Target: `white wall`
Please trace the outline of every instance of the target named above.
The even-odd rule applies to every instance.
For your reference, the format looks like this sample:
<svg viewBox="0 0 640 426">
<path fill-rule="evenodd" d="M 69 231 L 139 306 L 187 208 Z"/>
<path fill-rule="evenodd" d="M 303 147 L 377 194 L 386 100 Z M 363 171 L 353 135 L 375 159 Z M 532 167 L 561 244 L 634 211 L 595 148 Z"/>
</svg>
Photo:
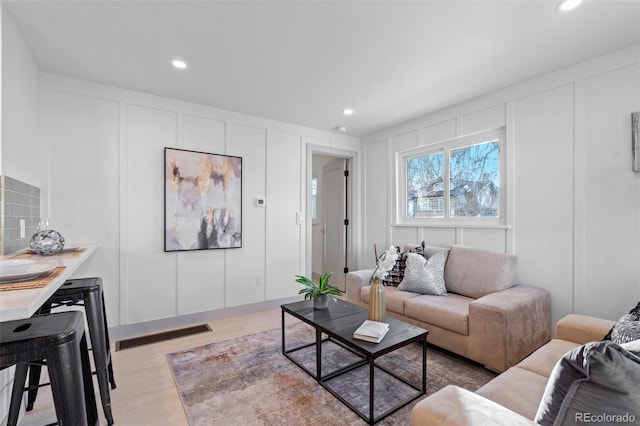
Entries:
<svg viewBox="0 0 640 426">
<path fill-rule="evenodd" d="M 0 4 L 1 18 L 1 36 L 2 40 L 1 71 L 1 107 L 2 115 L 1 119 L 0 152 L 0 173 L 35 186 L 39 186 L 43 174 L 39 166 L 39 155 L 43 153 L 38 149 L 37 120 L 38 96 L 38 68 L 21 35 L 10 13 L 4 6 Z"/>
<path fill-rule="evenodd" d="M 513 253 L 519 255 L 518 282 L 547 288 L 552 293 L 553 322 L 572 311 L 616 320 L 640 299 L 640 174 L 631 170 L 631 112 L 640 111 L 640 44 L 629 48 L 532 80 L 363 137 L 363 187 L 364 236 L 360 262 L 363 266 L 373 263 L 373 244 L 384 245 L 424 241 L 432 245 L 460 244 Z M 401 227 L 393 224 L 393 209 L 395 205 L 395 153 L 414 147 L 501 126 L 506 128 L 507 140 L 505 152 L 507 162 L 507 227 Z"/>
<path fill-rule="evenodd" d="M 294 280 L 294 274 L 305 273 L 305 231 L 296 222 L 296 211 L 305 211 L 306 143 L 359 151 L 359 139 L 179 101 L 41 73 L 40 82 L 42 148 L 50 152 L 48 159 L 49 175 L 42 188 L 49 195 L 46 208 L 51 219 L 70 242 L 95 241 L 101 246 L 79 274 L 103 276 L 110 325 L 122 325 L 272 300 L 296 295 L 299 289 Z M 163 147 L 171 147 L 243 157 L 243 248 L 235 249 L 164 253 L 163 248 L 164 180 Z M 254 207 L 254 197 L 266 198 L 266 207 Z M 256 285 L 257 277 L 264 278 L 264 285 Z"/>
</svg>

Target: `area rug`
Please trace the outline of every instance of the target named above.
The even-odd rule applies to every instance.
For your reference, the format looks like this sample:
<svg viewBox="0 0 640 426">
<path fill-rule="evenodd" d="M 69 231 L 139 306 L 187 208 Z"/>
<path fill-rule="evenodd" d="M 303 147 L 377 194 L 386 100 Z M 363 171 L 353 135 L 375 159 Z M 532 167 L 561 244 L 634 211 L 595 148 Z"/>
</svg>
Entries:
<svg viewBox="0 0 640 426">
<path fill-rule="evenodd" d="M 276 329 L 168 354 L 167 356 L 190 426 L 217 425 L 365 425 L 364 421 L 320 385 L 310 376 L 283 355 L 281 329 Z M 497 375 L 479 365 L 429 345 L 427 355 L 427 396 L 450 383 L 474 391 Z M 368 415 L 368 367 L 364 366 L 331 380 L 329 386 L 362 411 Z M 421 345 L 413 344 L 379 358 L 379 363 L 417 386 L 421 384 Z M 375 385 L 375 402 L 376 414 L 415 391 L 376 368 Z M 323 375 L 353 361 L 355 356 L 334 343 L 326 342 L 322 347 Z M 314 341 L 314 330 L 309 326 L 301 323 L 286 327 L 286 349 Z M 409 425 L 412 407 L 424 396 L 379 422 L 378 425 Z M 312 347 L 292 353 L 298 362 L 315 372 L 315 351 Z"/>
</svg>

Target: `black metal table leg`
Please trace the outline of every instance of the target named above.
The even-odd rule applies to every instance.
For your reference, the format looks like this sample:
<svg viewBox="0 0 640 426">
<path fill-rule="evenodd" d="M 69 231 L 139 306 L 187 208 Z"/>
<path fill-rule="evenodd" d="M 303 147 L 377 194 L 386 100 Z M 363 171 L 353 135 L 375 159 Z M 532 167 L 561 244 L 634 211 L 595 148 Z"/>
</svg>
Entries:
<svg viewBox="0 0 640 426">
<path fill-rule="evenodd" d="M 282 344 L 282 353 L 285 354 L 285 313 L 284 309 L 281 309 L 281 318 Z"/>
<path fill-rule="evenodd" d="M 322 377 L 322 348 L 321 331 L 317 328 L 315 329 L 316 335 L 316 378 L 319 383 Z"/>
<path fill-rule="evenodd" d="M 426 382 L 427 376 L 426 372 L 427 366 L 427 340 L 426 335 L 425 337 L 422 341 L 422 364 L 423 362 L 422 371 L 422 392 L 426 394 Z"/>
<path fill-rule="evenodd" d="M 369 359 L 370 373 L 369 371 L 370 377 L 370 391 L 369 420 L 369 424 L 372 425 L 374 424 L 374 390 L 375 386 L 374 381 L 374 371 L 375 373 L 374 359 Z"/>
</svg>

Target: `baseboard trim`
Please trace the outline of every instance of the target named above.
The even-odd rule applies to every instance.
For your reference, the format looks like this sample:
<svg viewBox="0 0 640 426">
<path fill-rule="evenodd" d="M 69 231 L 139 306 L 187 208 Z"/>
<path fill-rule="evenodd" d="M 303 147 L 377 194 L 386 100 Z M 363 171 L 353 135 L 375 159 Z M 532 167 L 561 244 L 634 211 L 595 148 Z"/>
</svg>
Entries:
<svg viewBox="0 0 640 426">
<path fill-rule="evenodd" d="M 111 341 L 127 339 L 138 336 L 142 336 L 174 329 L 196 325 L 213 321 L 226 319 L 239 316 L 260 312 L 267 310 L 279 308 L 282 304 L 294 302 L 302 300 L 300 296 L 292 297 L 238 306 L 190 314 L 180 315 L 173 317 L 117 326 L 109 327 L 109 336 Z"/>
</svg>

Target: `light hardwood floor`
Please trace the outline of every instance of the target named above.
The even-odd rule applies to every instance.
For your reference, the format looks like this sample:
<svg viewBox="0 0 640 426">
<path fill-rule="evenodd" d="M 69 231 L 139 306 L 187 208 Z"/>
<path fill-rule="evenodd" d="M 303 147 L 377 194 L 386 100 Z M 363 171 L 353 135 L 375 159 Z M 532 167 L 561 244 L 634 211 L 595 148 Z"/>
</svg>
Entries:
<svg viewBox="0 0 640 426">
<path fill-rule="evenodd" d="M 214 331 L 111 353 L 117 389 L 111 391 L 112 408 L 115 426 L 143 426 L 147 425 L 162 426 L 188 425 L 166 356 L 168 353 L 263 331 L 279 328 L 281 324 L 281 309 L 276 309 L 208 323 Z M 20 426 L 41 426 L 55 421 L 55 413 L 49 387 L 44 387 L 40 391 L 33 410 L 25 415 Z M 95 382 L 96 397 L 101 425 L 106 425 Z M 288 325 L 291 318 L 287 317 Z M 111 348 L 115 348 L 114 341 Z"/>
</svg>

